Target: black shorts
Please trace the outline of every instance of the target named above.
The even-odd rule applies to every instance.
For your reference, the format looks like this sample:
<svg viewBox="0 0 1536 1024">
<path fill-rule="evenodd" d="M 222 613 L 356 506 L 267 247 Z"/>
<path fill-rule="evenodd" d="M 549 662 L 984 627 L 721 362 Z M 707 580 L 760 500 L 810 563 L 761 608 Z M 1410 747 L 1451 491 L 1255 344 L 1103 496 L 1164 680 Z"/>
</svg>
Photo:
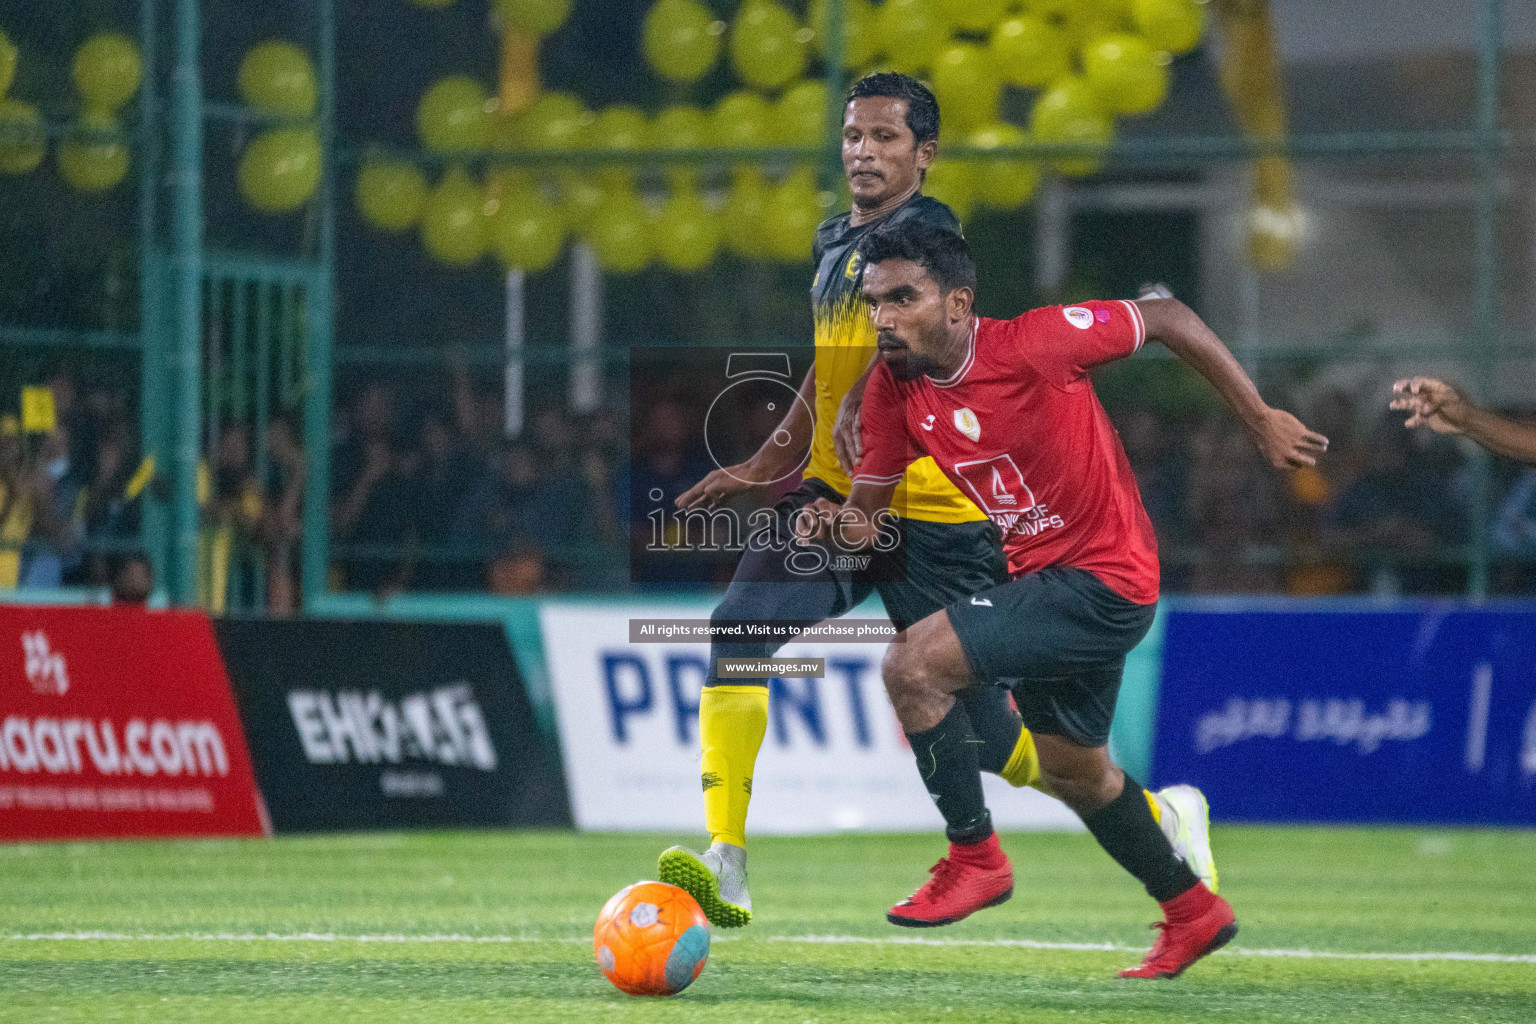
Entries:
<svg viewBox="0 0 1536 1024">
<path fill-rule="evenodd" d="M 1025 724 L 1032 732 L 1063 736 L 1087 748 L 1106 745 L 1127 655 L 1151 628 L 1157 605 L 1139 605 L 1119 595 L 1087 570 L 1052 566 L 956 601 L 945 609 L 966 655 L 973 676 L 977 681 L 1013 678 L 1015 701 Z"/>
<path fill-rule="evenodd" d="M 996 529 L 989 521 L 946 523 L 899 519 L 902 541 L 893 551 L 871 553 L 867 562 L 825 559 L 814 572 L 797 571 L 788 564 L 786 555 L 796 513 L 819 497 L 841 504 L 845 497 L 819 479 L 809 478 L 774 505 L 774 516 L 764 528 L 774 532 L 775 543 L 749 546 L 735 569 L 734 579 L 712 617 L 717 621 L 784 620 L 815 622 L 838 617 L 863 602 L 874 590 L 879 592 L 891 621 L 902 629 L 970 594 L 1006 580 L 1006 563 Z M 777 650 L 776 642 L 717 642 L 712 646 L 711 666 L 717 657 L 765 657 Z M 718 681 L 712 672 L 707 685 Z"/>
</svg>

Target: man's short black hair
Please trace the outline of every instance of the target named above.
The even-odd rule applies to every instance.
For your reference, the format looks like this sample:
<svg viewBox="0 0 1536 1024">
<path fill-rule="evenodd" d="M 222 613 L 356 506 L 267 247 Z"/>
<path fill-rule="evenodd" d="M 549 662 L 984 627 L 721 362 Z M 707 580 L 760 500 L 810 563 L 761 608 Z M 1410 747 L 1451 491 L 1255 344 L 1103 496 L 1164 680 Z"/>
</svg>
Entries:
<svg viewBox="0 0 1536 1024">
<path fill-rule="evenodd" d="M 949 229 L 915 220 L 904 220 L 874 230 L 860 243 L 859 250 L 867 266 L 893 259 L 905 259 L 921 265 L 946 293 L 960 287 L 976 288 L 976 266 L 966 241 L 960 234 Z"/>
<path fill-rule="evenodd" d="M 938 139 L 940 123 L 939 106 L 934 95 L 928 87 L 913 77 L 895 72 L 880 72 L 867 75 L 856 82 L 849 89 L 845 105 L 858 98 L 875 97 L 889 97 L 906 101 L 905 123 L 914 135 L 916 146 Z"/>
</svg>

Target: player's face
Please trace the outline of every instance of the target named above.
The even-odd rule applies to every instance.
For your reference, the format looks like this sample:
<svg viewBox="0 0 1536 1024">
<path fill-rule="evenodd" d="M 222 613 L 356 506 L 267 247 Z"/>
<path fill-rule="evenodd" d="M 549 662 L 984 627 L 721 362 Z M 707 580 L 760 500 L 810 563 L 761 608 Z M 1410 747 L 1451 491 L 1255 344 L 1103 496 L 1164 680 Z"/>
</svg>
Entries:
<svg viewBox="0 0 1536 1024">
<path fill-rule="evenodd" d="M 846 106 L 842 146 L 843 167 L 855 203 L 863 208 L 877 207 L 890 199 L 916 190 L 922 171 L 931 165 L 937 146 L 931 141 L 919 146 L 906 122 L 907 101 L 890 97 L 859 97 Z"/>
<path fill-rule="evenodd" d="M 861 291 L 871 307 L 871 315 L 877 334 L 877 352 L 898 380 L 912 380 L 924 374 L 942 376 L 938 360 L 946 350 L 949 296 L 920 264 L 904 259 L 892 259 L 865 267 Z"/>
</svg>

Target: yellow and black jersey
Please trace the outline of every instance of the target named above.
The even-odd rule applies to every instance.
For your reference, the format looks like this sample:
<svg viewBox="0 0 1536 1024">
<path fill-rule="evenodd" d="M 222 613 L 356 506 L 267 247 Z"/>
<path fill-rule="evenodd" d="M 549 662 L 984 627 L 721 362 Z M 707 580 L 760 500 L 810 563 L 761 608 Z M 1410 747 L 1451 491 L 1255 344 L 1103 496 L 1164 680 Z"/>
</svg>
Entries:
<svg viewBox="0 0 1536 1024">
<path fill-rule="evenodd" d="M 875 332 L 861 292 L 863 266 L 856 247 L 867 232 L 878 226 L 914 218 L 958 232 L 961 224 L 946 205 L 933 198 L 919 195 L 882 220 L 851 227 L 849 213 L 827 220 L 818 227 L 813 247 L 816 275 L 811 289 L 815 329 L 815 423 L 811 454 L 805 476 L 818 478 L 846 497 L 852 483 L 837 461 L 832 434 L 837 412 L 845 394 L 867 368 L 875 352 Z M 903 517 L 934 522 L 960 522 L 986 519 L 985 515 L 955 487 L 926 456 L 908 467 L 891 505 Z"/>
</svg>

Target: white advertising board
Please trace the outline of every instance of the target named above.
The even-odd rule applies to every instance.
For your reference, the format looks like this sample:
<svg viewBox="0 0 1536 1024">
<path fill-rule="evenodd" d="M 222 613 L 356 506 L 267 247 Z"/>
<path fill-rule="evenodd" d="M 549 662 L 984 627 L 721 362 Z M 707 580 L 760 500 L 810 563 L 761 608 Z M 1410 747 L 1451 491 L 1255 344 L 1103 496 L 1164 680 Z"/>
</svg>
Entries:
<svg viewBox="0 0 1536 1024">
<path fill-rule="evenodd" d="M 710 649 L 703 643 L 629 643 L 629 618 L 708 618 L 709 606 L 649 603 L 590 604 L 547 602 L 540 611 L 545 652 L 575 820 L 581 829 L 701 832 L 703 815 L 696 713 Z M 779 650 L 777 657 L 826 658 L 825 679 L 772 679 L 768 729 L 755 771 L 749 833 L 803 834 L 855 830 L 942 830 L 943 822 L 920 781 L 913 758 L 884 693 L 878 669 L 885 644 L 796 642 Z M 1061 804 L 1031 789 L 1016 790 L 995 777 L 983 775 L 988 803 L 998 829 L 1081 828 L 1077 818 Z"/>
</svg>

